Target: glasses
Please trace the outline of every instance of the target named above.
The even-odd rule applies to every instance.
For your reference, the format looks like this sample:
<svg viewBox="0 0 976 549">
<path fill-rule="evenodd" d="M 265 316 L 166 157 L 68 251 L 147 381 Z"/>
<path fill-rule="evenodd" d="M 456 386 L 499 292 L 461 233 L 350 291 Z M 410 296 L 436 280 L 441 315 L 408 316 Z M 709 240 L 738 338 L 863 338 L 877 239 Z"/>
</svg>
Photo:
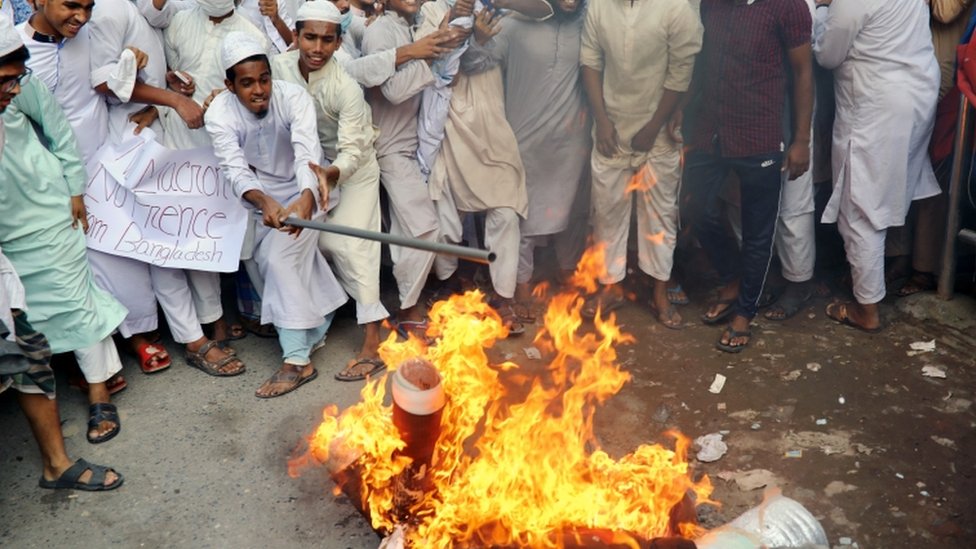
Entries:
<svg viewBox="0 0 976 549">
<path fill-rule="evenodd" d="M 15 76 L 0 78 L 0 93 L 4 93 L 12 91 L 17 86 L 26 84 L 32 74 L 32 70 L 30 68 L 26 68 L 24 72 L 17 76 Z"/>
</svg>

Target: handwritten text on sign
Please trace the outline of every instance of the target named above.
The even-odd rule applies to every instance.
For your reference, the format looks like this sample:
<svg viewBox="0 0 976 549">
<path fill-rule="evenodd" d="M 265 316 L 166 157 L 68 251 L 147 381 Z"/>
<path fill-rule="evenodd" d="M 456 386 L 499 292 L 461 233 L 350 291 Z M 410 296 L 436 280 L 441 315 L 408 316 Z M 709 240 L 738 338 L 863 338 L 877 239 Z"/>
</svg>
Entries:
<svg viewBox="0 0 976 549">
<path fill-rule="evenodd" d="M 157 143 L 148 129 L 142 135 L 115 147 L 105 147 L 88 167 L 89 177 L 85 198 L 89 220 L 88 247 L 103 252 L 122 256 L 165 267 L 228 272 L 237 270 L 247 219 L 247 212 L 233 193 L 231 186 L 221 178 L 217 160 L 208 149 L 170 150 Z"/>
</svg>

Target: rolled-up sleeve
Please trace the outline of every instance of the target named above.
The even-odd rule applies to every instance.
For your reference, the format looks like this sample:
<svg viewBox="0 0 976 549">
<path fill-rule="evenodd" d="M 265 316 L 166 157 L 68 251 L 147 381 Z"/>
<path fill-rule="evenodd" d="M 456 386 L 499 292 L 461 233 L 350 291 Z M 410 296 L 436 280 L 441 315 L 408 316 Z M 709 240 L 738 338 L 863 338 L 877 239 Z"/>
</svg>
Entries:
<svg viewBox="0 0 976 549">
<path fill-rule="evenodd" d="M 588 7 L 584 22 L 580 51 L 580 62 L 582 66 L 588 67 L 598 71 L 603 71 L 604 65 L 603 49 L 600 43 L 599 36 L 600 23 L 598 19 L 599 15 L 598 3 L 591 3 Z"/>
<path fill-rule="evenodd" d="M 219 161 L 223 176 L 232 186 L 236 195 L 242 199 L 245 193 L 252 190 L 263 190 L 261 183 L 249 166 L 242 147 L 240 132 L 233 126 L 237 117 L 232 108 L 232 102 L 237 101 L 236 96 L 230 93 L 223 93 L 214 98 L 205 114 L 205 127 L 212 140 L 214 152 Z"/>
<path fill-rule="evenodd" d="M 686 92 L 690 85 L 694 68 L 695 58 L 701 49 L 703 30 L 700 20 L 688 3 L 681 3 L 673 13 L 669 27 L 668 50 L 668 65 L 664 85 L 666 89 L 677 92 Z"/>
</svg>

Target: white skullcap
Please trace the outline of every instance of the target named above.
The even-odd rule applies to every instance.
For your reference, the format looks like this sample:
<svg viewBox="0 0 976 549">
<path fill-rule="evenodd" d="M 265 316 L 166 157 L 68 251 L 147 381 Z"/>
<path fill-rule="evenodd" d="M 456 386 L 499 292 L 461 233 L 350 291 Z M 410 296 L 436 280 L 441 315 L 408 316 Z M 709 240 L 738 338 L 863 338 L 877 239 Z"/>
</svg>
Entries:
<svg viewBox="0 0 976 549">
<path fill-rule="evenodd" d="M 262 45 L 252 34 L 241 31 L 234 31 L 227 34 L 222 43 L 220 55 L 221 63 L 222 68 L 226 71 L 243 60 L 256 55 L 267 55 L 265 49 Z"/>
<path fill-rule="evenodd" d="M 297 11 L 296 21 L 320 21 L 340 25 L 342 21 L 343 16 L 337 7 L 329 0 L 310 0 L 301 5 Z"/>
<path fill-rule="evenodd" d="M 226 15 L 235 10 L 235 0 L 197 0 L 197 3 L 201 10 L 207 15 L 211 17 L 221 17 Z"/>
<path fill-rule="evenodd" d="M 24 45 L 19 32 L 14 28 L 14 24 L 5 13 L 0 13 L 0 57 L 11 53 Z"/>
</svg>

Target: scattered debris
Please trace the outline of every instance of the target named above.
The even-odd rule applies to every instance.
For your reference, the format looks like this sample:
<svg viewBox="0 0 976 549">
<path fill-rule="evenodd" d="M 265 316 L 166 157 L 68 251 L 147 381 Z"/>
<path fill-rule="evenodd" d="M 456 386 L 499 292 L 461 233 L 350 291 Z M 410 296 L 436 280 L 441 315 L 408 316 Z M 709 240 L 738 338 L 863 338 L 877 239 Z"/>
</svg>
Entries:
<svg viewBox="0 0 976 549">
<path fill-rule="evenodd" d="M 715 377 L 710 387 L 709 388 L 709 392 L 715 394 L 720 394 L 723 389 L 727 378 L 721 374 L 715 374 Z"/>
<path fill-rule="evenodd" d="M 800 370 L 793 370 L 788 373 L 781 376 L 782 381 L 794 381 L 800 377 L 802 373 Z"/>
<path fill-rule="evenodd" d="M 933 441 L 942 446 L 955 450 L 956 448 L 956 444 L 953 440 L 946 438 L 933 435 L 931 438 Z"/>
<path fill-rule="evenodd" d="M 529 359 L 536 360 L 541 360 L 542 356 L 540 351 L 535 347 L 527 347 L 523 349 L 525 354 Z"/>
<path fill-rule="evenodd" d="M 934 338 L 933 340 L 925 342 L 925 341 L 914 342 L 909 345 L 911 350 L 907 351 L 907 355 L 911 357 L 914 356 L 935 351 L 936 347 L 936 342 Z"/>
<path fill-rule="evenodd" d="M 787 458 L 802 458 L 803 454 L 803 450 L 789 450 L 784 453 L 784 457 Z"/>
<path fill-rule="evenodd" d="M 757 422 L 755 422 L 749 427 L 753 430 L 759 430 L 761 427 L 761 423 Z"/>
<path fill-rule="evenodd" d="M 717 410 L 720 411 L 725 411 L 726 409 L 726 403 L 722 402 L 721 402 L 717 404 Z"/>
<path fill-rule="evenodd" d="M 746 471 L 723 471 L 715 475 L 719 478 L 728 482 L 734 482 L 741 491 L 750 491 L 779 484 L 778 478 L 771 472 L 765 469 L 755 469 Z"/>
<path fill-rule="evenodd" d="M 829 497 L 839 494 L 856 490 L 856 486 L 844 483 L 843 481 L 836 480 L 829 483 L 824 490 L 824 494 Z"/>
<path fill-rule="evenodd" d="M 899 473 L 895 473 L 896 478 L 903 480 L 905 478 L 903 474 Z"/>
<path fill-rule="evenodd" d="M 926 377 L 937 378 L 945 379 L 947 377 L 944 368 L 937 366 L 931 365 L 927 365 L 922 368 L 922 375 Z"/>
<path fill-rule="evenodd" d="M 670 417 L 671 413 L 670 408 L 666 404 L 662 404 L 657 407 L 652 415 L 653 420 L 659 423 L 666 423 Z"/>
<path fill-rule="evenodd" d="M 848 546 L 852 545 L 852 539 L 848 537 L 843 537 L 839 538 L 838 543 L 841 545 Z"/>
<path fill-rule="evenodd" d="M 700 449 L 696 457 L 699 461 L 707 463 L 716 461 L 726 454 L 728 450 L 728 446 L 723 440 L 723 434 L 719 433 L 712 433 L 697 438 L 694 442 Z"/>
<path fill-rule="evenodd" d="M 822 418 L 815 420 L 816 425 L 821 426 L 825 425 L 827 424 L 827 420 L 823 418 Z"/>
<path fill-rule="evenodd" d="M 846 400 L 844 396 L 842 394 L 838 399 L 838 403 L 842 405 L 846 404 Z"/>
<path fill-rule="evenodd" d="M 807 369 L 812 372 L 816 372 L 820 371 L 821 367 L 822 366 L 818 363 L 814 362 L 812 363 L 808 363 L 806 366 Z"/>
</svg>

